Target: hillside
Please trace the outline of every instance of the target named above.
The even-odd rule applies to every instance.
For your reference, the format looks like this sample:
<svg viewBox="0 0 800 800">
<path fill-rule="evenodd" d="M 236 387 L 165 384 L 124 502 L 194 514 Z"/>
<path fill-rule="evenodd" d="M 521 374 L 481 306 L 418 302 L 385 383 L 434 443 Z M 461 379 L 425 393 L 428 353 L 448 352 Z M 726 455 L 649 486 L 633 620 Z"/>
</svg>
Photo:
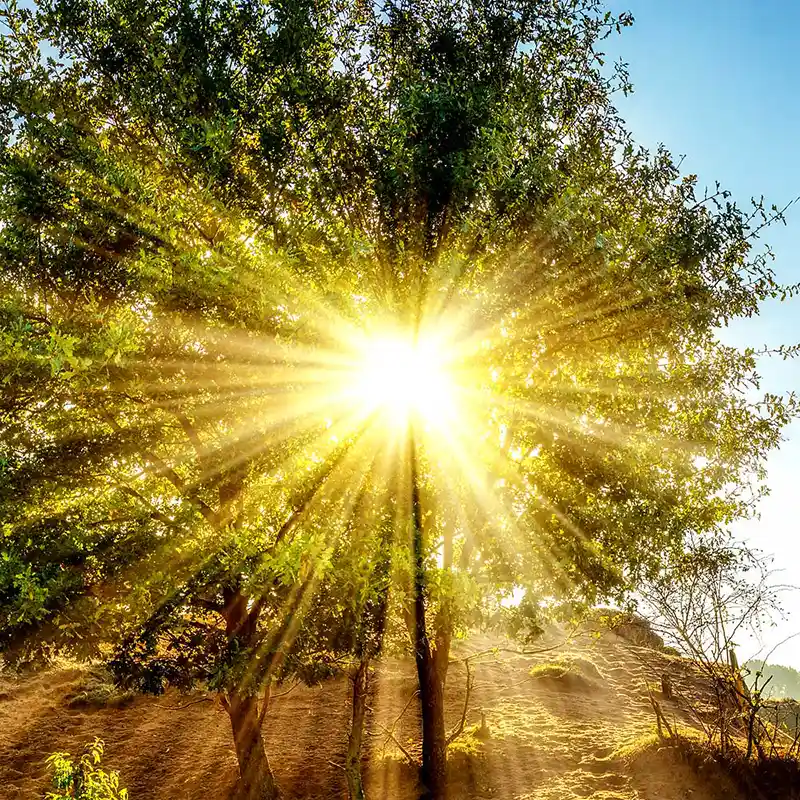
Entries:
<svg viewBox="0 0 800 800">
<path fill-rule="evenodd" d="M 765 696 L 777 699 L 791 698 L 796 699 L 800 698 L 800 672 L 790 667 L 767 663 L 761 660 L 753 659 L 743 664 L 747 671 L 745 679 L 750 686 L 754 685 L 756 674 L 760 672 L 759 685 L 763 688 L 768 679 L 764 692 Z"/>
<path fill-rule="evenodd" d="M 679 695 L 702 702 L 704 684 L 691 663 L 653 649 L 636 646 L 609 631 L 596 640 L 586 632 L 565 644 L 560 632 L 554 631 L 536 648 L 553 648 L 536 656 L 500 651 L 473 658 L 476 681 L 467 724 L 477 725 L 483 711 L 490 735 L 484 740 L 470 733 L 453 746 L 450 769 L 453 798 L 515 798 L 519 800 L 634 800 L 732 800 L 741 796 L 714 767 L 705 778 L 653 741 L 654 722 L 646 687 L 668 672 Z M 43 759 L 55 749 L 76 752 L 96 735 L 106 740 L 106 765 L 119 770 L 133 800 L 220 800 L 229 797 L 237 769 L 227 717 L 217 703 L 203 700 L 203 695 L 121 698 L 108 702 L 87 702 L 83 694 L 93 679 L 87 669 L 65 668 L 26 678 L 1 677 L 0 700 L 0 796 L 6 800 L 40 799 L 47 783 Z M 346 798 L 341 769 L 348 727 L 347 680 L 335 680 L 313 688 L 300 687 L 275 701 L 265 725 L 265 737 L 273 766 L 286 798 Z M 415 773 L 385 732 L 401 713 L 416 685 L 409 664 L 393 662 L 381 664 L 373 696 L 366 769 L 368 797 L 407 800 L 418 797 Z M 462 663 L 453 663 L 449 677 L 448 716 L 453 724 L 460 716 L 465 671 Z M 394 729 L 398 741 L 412 748 L 419 722 L 412 705 Z M 477 637 L 456 653 L 457 657 L 510 646 L 502 640 Z M 676 702 L 663 701 L 668 718 L 691 723 Z M 553 661 L 569 667 L 548 669 Z"/>
</svg>

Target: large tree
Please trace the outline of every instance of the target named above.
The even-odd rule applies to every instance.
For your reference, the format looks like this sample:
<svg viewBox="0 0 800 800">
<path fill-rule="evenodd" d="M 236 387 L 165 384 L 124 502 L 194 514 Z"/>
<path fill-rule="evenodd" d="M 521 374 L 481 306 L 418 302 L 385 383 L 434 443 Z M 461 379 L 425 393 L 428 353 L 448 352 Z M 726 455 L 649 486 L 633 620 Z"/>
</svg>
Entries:
<svg viewBox="0 0 800 800">
<path fill-rule="evenodd" d="M 45 0 L 35 14 L 12 6 L 4 15 L 0 93 L 2 447 L 2 645 L 7 658 L 34 659 L 62 650 L 112 659 L 120 675 L 151 691 L 201 682 L 221 691 L 231 718 L 245 797 L 272 796 L 277 792 L 260 736 L 259 691 L 305 663 L 294 646 L 319 640 L 319 616 L 307 610 L 348 581 L 330 577 L 364 562 L 361 495 L 381 491 L 393 511 L 392 576 L 420 679 L 423 779 L 434 798 L 446 794 L 446 734 L 443 697 L 452 636 L 511 593 L 526 592 L 517 614 L 530 622 L 556 599 L 580 604 L 622 593 L 657 567 L 660 555 L 753 511 L 767 453 L 793 408 L 775 397 L 754 403 L 755 355 L 721 345 L 716 331 L 778 291 L 764 255 L 751 250 L 762 225 L 779 214 L 757 203 L 745 213 L 721 191 L 700 195 L 664 150 L 651 155 L 634 145 L 611 104 L 613 93 L 630 89 L 624 69 L 605 70 L 599 42 L 632 21 L 605 13 L 597 1 L 355 4 L 216 0 L 183 2 Z M 427 347 L 436 349 L 436 367 L 450 385 L 436 406 L 437 376 L 412 368 L 392 390 L 406 398 L 401 412 L 364 368 Z M 377 378 L 391 384 L 403 365 L 390 363 Z M 374 652 L 361 641 L 344 638 L 357 655 Z"/>
</svg>

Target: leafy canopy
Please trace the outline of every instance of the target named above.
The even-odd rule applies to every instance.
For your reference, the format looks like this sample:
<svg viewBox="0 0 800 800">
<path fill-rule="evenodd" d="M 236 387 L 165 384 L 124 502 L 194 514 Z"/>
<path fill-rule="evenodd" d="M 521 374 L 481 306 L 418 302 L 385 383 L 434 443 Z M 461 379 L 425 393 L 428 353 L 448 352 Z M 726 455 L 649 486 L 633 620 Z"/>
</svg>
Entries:
<svg viewBox="0 0 800 800">
<path fill-rule="evenodd" d="M 663 149 L 651 155 L 634 144 L 612 106 L 613 93 L 631 89 L 624 68 L 604 68 L 600 43 L 632 21 L 606 13 L 596 0 L 461 3 L 442 0 L 382 4 L 43 0 L 35 13 L 10 5 L 0 45 L 0 355 L 3 389 L 0 405 L 0 643 L 9 659 L 38 659 L 58 650 L 108 658 L 147 689 L 204 682 L 214 687 L 255 686 L 304 662 L 303 647 L 320 663 L 320 638 L 299 635 L 302 620 L 327 592 L 341 598 L 352 580 L 366 599 L 338 617 L 346 629 L 365 608 L 380 609 L 389 574 L 398 615 L 408 614 L 413 593 L 411 464 L 420 488 L 429 610 L 463 628 L 494 614 L 524 614 L 528 623 L 553 599 L 587 602 L 626 591 L 691 535 L 708 535 L 751 513 L 762 489 L 763 461 L 795 407 L 777 396 L 751 401 L 758 380 L 754 354 L 721 345 L 716 331 L 782 291 L 754 244 L 763 225 L 781 216 L 761 203 L 744 212 L 721 190 L 704 194 Z M 443 424 L 415 421 L 392 427 L 353 393 L 366 344 L 388 334 L 404 341 L 431 336 L 445 353 L 459 407 Z M 527 599 L 513 612 L 503 611 L 502 599 L 522 591 Z"/>
</svg>

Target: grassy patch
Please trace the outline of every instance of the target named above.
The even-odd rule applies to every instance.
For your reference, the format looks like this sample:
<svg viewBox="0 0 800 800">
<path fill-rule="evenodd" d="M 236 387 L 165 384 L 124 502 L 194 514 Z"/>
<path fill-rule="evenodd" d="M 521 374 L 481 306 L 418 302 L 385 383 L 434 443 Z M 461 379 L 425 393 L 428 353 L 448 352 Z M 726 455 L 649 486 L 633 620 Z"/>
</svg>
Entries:
<svg viewBox="0 0 800 800">
<path fill-rule="evenodd" d="M 701 733 L 693 728 L 685 727 L 676 728 L 676 739 L 665 739 L 659 736 L 654 726 L 652 731 L 642 735 L 630 741 L 618 748 L 609 756 L 609 760 L 631 762 L 646 757 L 650 754 L 667 747 L 675 749 L 677 743 L 682 744 L 688 742 L 692 742 L 703 745 L 703 737 Z"/>
<path fill-rule="evenodd" d="M 557 661 L 544 663 L 532 667 L 529 672 L 530 678 L 567 690 L 587 691 L 596 688 L 597 684 L 602 681 L 603 677 L 595 665 L 587 659 L 580 657 L 565 657 Z"/>
<path fill-rule="evenodd" d="M 479 756 L 483 750 L 483 742 L 475 735 L 481 726 L 477 725 L 463 731 L 465 732 L 449 745 L 448 749 L 448 753 L 459 753 L 472 758 Z"/>
<path fill-rule="evenodd" d="M 118 708 L 131 702 L 135 696 L 133 692 L 121 689 L 115 685 L 109 673 L 98 667 L 94 667 L 85 671 L 67 694 L 67 705 L 72 708 L 83 707 L 103 708 L 105 707 Z"/>
</svg>

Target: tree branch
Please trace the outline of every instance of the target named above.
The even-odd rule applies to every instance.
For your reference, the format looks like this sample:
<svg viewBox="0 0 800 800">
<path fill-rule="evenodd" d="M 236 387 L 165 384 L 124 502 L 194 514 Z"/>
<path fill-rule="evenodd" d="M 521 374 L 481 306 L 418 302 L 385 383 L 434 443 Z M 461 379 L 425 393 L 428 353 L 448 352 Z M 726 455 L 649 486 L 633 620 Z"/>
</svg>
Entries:
<svg viewBox="0 0 800 800">
<path fill-rule="evenodd" d="M 390 730 L 381 724 L 375 721 L 375 725 L 383 730 L 387 737 L 392 740 L 408 761 L 411 766 L 418 768 L 420 765 L 418 760 L 412 756 L 409 752 L 400 742 Z M 374 710 L 371 706 L 367 706 L 368 710 L 374 714 Z M 376 736 L 381 734 L 369 734 Z"/>
<path fill-rule="evenodd" d="M 208 457 L 208 453 L 207 449 L 201 440 L 194 426 L 185 413 L 171 407 L 170 411 L 175 416 L 188 439 L 192 445 L 198 458 L 201 463 Z"/>
<path fill-rule="evenodd" d="M 182 495 L 196 506 L 201 514 L 213 528 L 218 529 L 219 525 L 218 515 L 210 505 L 198 495 L 196 491 L 192 490 L 184 479 L 160 457 L 150 450 L 137 445 L 136 449 L 142 458 L 151 463 L 156 469 L 156 474 L 167 479 L 178 491 Z M 121 434 L 125 434 L 125 429 L 119 424 L 107 410 L 103 409 L 107 421 L 114 431 Z"/>
<path fill-rule="evenodd" d="M 222 614 L 224 607 L 221 603 L 206 598 L 198 597 L 192 597 L 190 600 L 190 605 L 196 606 L 205 610 Z"/>
<path fill-rule="evenodd" d="M 469 660 L 464 661 L 466 672 L 466 687 L 463 707 L 461 717 L 458 724 L 451 734 L 446 738 L 446 745 L 449 746 L 463 731 L 465 726 L 473 684 Z"/>
<path fill-rule="evenodd" d="M 258 728 L 260 729 L 268 713 L 271 696 L 272 681 L 270 677 L 265 683 L 262 701 L 262 706 L 258 718 Z"/>
</svg>

